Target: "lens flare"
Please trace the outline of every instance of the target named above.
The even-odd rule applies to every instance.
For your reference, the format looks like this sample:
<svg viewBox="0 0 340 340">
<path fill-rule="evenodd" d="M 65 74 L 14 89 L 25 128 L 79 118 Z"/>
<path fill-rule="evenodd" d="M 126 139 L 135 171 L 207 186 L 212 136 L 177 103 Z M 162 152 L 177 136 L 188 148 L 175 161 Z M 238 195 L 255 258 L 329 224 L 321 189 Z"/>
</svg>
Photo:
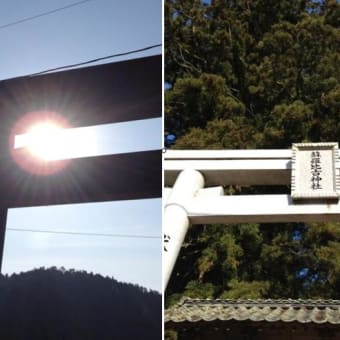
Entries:
<svg viewBox="0 0 340 340">
<path fill-rule="evenodd" d="M 32 156 L 44 161 L 49 161 L 54 160 L 60 158 L 62 139 L 63 128 L 57 124 L 50 122 L 46 122 L 33 125 L 23 137 L 25 146 Z"/>
<path fill-rule="evenodd" d="M 62 155 L 63 149 L 68 142 L 64 139 L 64 131 L 70 127 L 65 118 L 61 115 L 52 111 L 37 111 L 30 112 L 22 116 L 17 122 L 13 128 L 9 140 L 9 146 L 12 157 L 21 168 L 33 174 L 40 175 L 50 175 L 58 172 L 64 168 L 70 161 L 66 159 L 62 159 Z"/>
</svg>

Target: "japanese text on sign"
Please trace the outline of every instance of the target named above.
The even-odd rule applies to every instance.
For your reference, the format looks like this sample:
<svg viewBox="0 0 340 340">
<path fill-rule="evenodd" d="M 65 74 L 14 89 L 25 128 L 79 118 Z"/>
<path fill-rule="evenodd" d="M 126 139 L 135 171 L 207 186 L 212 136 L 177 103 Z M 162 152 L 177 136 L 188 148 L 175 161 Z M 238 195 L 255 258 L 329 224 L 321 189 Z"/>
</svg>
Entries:
<svg viewBox="0 0 340 340">
<path fill-rule="evenodd" d="M 314 190 L 322 189 L 321 180 L 322 182 L 322 177 L 320 176 L 322 172 L 321 163 L 321 155 L 319 151 L 315 151 L 311 152 L 311 176 L 312 174 L 311 181 L 311 188 Z"/>
</svg>

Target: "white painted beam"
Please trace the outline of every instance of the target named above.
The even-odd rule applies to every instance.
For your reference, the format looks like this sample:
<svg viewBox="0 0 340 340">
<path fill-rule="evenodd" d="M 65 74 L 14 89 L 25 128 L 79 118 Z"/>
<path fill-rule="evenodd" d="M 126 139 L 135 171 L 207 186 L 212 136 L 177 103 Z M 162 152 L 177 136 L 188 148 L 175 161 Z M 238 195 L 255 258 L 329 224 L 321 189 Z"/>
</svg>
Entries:
<svg viewBox="0 0 340 340">
<path fill-rule="evenodd" d="M 222 186 L 216 186 L 218 187 L 203 188 L 199 190 L 196 197 L 199 197 L 204 198 L 207 200 L 208 200 L 212 197 L 224 196 L 224 190 Z"/>
<path fill-rule="evenodd" d="M 248 195 L 246 196 L 226 196 L 210 198 L 208 205 L 206 199 L 198 197 L 187 200 L 183 206 L 187 212 L 191 224 L 205 224 L 220 223 L 224 224 L 233 223 L 253 223 L 296 222 L 313 222 L 340 221 L 340 203 L 336 202 L 310 203 L 306 204 L 298 203 L 293 203 L 290 195 Z"/>
<path fill-rule="evenodd" d="M 264 160 L 168 160 L 163 163 L 165 174 L 164 178 L 166 186 L 171 186 L 180 172 L 185 169 L 195 169 L 203 174 L 207 186 L 218 185 L 231 185 L 235 184 L 242 185 L 289 185 L 291 176 L 291 161 L 283 159 L 273 160 Z"/>
<path fill-rule="evenodd" d="M 167 150 L 164 154 L 164 160 L 176 160 L 201 159 L 201 160 L 205 159 L 209 160 L 214 159 L 279 159 L 291 159 L 292 155 L 292 149 L 258 149 L 254 150 L 242 149 L 237 150 L 233 149 L 234 150 Z"/>
<path fill-rule="evenodd" d="M 223 196 L 224 194 L 224 190 L 222 186 L 218 186 L 216 187 L 212 187 L 199 189 L 197 192 L 196 196 L 199 197 L 203 197 L 208 198 L 212 197 Z M 162 198 L 165 205 L 168 203 L 168 200 L 171 194 L 172 188 L 171 188 L 165 187 L 167 188 L 163 188 L 163 194 Z"/>
<path fill-rule="evenodd" d="M 207 186 L 222 185 L 290 185 L 291 179 L 291 166 L 292 150 L 277 150 L 178 150 L 169 150 L 164 153 L 164 161 L 163 165 L 165 173 L 164 180 L 166 186 L 172 186 L 178 175 L 183 169 L 195 169 L 203 174 Z M 336 168 L 340 172 L 340 161 L 337 159 Z"/>
<path fill-rule="evenodd" d="M 307 203 L 305 201 L 293 202 L 291 195 L 257 195 L 223 196 L 223 187 L 211 188 L 203 188 L 204 181 L 207 186 L 220 185 L 290 185 L 292 168 L 292 150 L 169 150 L 164 155 L 164 182 L 166 186 L 172 186 L 175 182 L 174 189 L 170 192 L 165 190 L 166 198 L 164 220 L 165 244 L 166 248 L 163 258 L 163 281 L 166 286 L 189 224 L 205 224 L 258 223 L 299 222 L 315 222 L 340 221 L 340 203 L 336 201 L 320 201 L 312 200 Z M 336 173 L 340 174 L 340 160 L 336 159 Z"/>
</svg>

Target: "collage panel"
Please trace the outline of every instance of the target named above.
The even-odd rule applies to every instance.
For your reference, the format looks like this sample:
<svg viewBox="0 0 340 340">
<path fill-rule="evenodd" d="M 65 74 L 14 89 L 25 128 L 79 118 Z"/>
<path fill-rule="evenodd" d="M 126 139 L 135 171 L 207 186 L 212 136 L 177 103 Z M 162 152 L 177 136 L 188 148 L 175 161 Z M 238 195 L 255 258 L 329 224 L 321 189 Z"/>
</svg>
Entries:
<svg viewBox="0 0 340 340">
<path fill-rule="evenodd" d="M 162 234 L 162 0 L 135 1 L 90 0 L 6 1 L 0 3 L 0 37 L 2 44 L 0 82 L 0 267 L 0 339 L 9 340 L 162 339 L 162 260 L 161 256 Z"/>
<path fill-rule="evenodd" d="M 164 338 L 168 340 L 197 339 L 338 339 L 340 332 L 340 202 L 340 164 L 338 151 L 339 133 L 339 74 L 340 38 L 339 21 L 340 5 L 338 1 L 250 1 L 200 0 L 194 1 L 164 0 L 164 130 L 166 150 L 164 154 L 163 231 Z"/>
</svg>

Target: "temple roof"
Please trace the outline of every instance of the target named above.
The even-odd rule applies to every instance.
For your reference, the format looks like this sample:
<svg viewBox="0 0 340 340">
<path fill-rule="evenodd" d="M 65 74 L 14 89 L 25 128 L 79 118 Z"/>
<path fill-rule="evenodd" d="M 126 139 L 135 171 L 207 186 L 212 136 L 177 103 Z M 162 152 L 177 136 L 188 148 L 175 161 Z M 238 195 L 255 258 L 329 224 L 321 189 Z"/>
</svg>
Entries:
<svg viewBox="0 0 340 340">
<path fill-rule="evenodd" d="M 289 299 L 271 300 L 273 299 L 261 300 L 223 300 L 197 299 L 183 298 L 178 304 L 170 308 L 165 311 L 165 322 L 173 322 L 177 323 L 186 322 L 211 321 L 227 321 L 231 320 L 242 321 L 250 320 L 251 321 L 262 321 L 273 322 L 277 321 L 305 323 L 315 323 L 319 324 L 323 323 L 340 324 L 340 300 L 304 300 L 300 299 L 296 300 Z"/>
</svg>

